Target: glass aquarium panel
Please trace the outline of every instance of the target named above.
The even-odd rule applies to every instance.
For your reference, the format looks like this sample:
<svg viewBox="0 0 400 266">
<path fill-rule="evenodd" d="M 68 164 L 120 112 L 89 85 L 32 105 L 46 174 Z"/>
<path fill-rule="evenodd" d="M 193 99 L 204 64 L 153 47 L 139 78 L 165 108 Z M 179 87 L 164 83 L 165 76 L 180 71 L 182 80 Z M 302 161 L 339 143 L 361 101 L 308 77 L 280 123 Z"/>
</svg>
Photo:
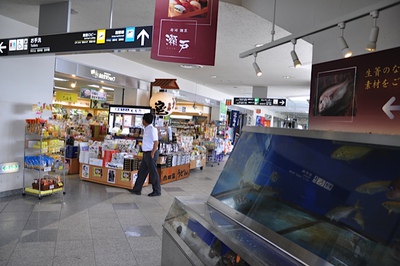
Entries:
<svg viewBox="0 0 400 266">
<path fill-rule="evenodd" d="M 244 131 L 229 158 L 212 192 L 211 196 L 253 221 L 314 254 L 335 265 L 400 265 L 400 147 L 359 142 L 327 139 L 293 135 L 256 132 Z M 259 230 L 260 234 L 267 238 L 263 232 Z"/>
</svg>

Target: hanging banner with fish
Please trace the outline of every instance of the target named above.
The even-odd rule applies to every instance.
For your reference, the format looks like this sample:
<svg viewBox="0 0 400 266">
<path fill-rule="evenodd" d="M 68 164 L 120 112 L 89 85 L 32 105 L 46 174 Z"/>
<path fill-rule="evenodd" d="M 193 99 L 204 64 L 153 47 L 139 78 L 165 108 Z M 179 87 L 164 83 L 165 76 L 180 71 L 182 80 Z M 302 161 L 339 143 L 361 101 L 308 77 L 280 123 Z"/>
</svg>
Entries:
<svg viewBox="0 0 400 266">
<path fill-rule="evenodd" d="M 400 64 L 398 60 L 400 56 L 400 47 L 387 50 L 329 62 L 313 65 L 309 117 L 309 129 L 389 134 L 400 134 L 400 110 Z"/>
</svg>

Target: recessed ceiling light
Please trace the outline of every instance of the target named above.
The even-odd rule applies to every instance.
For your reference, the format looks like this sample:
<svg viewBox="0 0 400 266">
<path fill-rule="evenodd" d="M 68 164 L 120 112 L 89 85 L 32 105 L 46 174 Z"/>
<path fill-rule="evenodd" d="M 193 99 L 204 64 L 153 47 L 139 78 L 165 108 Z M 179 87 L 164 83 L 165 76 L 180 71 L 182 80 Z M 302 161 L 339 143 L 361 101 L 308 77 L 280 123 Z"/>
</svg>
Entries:
<svg viewBox="0 0 400 266">
<path fill-rule="evenodd" d="M 99 88 L 100 86 L 99 85 L 91 84 L 92 85 L 88 85 L 88 87 Z"/>
<path fill-rule="evenodd" d="M 199 69 L 203 67 L 202 65 L 185 64 L 184 64 L 179 65 L 183 68 L 188 69 Z"/>
<path fill-rule="evenodd" d="M 109 87 L 102 86 L 101 88 L 105 90 L 114 91 L 114 89 Z"/>
<path fill-rule="evenodd" d="M 255 47 L 260 47 L 264 45 L 265 44 L 260 43 L 259 44 L 255 44 Z"/>
<path fill-rule="evenodd" d="M 290 79 L 292 77 L 288 76 L 282 76 L 283 79 Z"/>
<path fill-rule="evenodd" d="M 216 75 L 212 75 L 211 78 L 214 79 L 218 77 Z"/>
<path fill-rule="evenodd" d="M 65 90 L 70 91 L 74 90 L 72 89 L 63 87 L 55 86 L 54 85 L 54 89 Z"/>
</svg>

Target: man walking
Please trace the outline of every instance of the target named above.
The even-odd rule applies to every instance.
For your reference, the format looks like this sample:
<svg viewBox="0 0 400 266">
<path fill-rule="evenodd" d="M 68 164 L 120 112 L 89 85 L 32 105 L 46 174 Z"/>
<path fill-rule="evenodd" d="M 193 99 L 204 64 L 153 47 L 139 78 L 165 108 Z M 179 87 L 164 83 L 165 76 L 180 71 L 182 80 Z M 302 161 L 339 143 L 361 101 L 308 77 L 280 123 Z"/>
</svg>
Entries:
<svg viewBox="0 0 400 266">
<path fill-rule="evenodd" d="M 159 144 L 158 137 L 158 132 L 156 128 L 154 128 L 152 124 L 153 120 L 153 114 L 147 113 L 143 115 L 142 122 L 144 126 L 144 132 L 143 136 L 142 145 L 143 158 L 138 171 L 138 175 L 137 179 L 133 188 L 130 192 L 137 195 L 141 195 L 141 191 L 145 180 L 149 173 L 150 183 L 152 184 L 153 192 L 147 195 L 152 197 L 161 195 L 161 190 L 160 181 L 157 169 L 157 161 L 159 156 L 158 145 Z"/>
</svg>

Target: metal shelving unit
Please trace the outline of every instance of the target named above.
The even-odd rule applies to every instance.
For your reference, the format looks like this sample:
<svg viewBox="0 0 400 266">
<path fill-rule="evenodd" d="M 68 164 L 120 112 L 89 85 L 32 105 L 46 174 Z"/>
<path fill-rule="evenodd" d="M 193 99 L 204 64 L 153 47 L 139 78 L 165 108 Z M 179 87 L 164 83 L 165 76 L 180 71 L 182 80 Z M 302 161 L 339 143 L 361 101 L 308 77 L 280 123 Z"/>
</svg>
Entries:
<svg viewBox="0 0 400 266">
<path fill-rule="evenodd" d="M 40 123 L 37 127 L 34 132 L 28 131 L 27 128 L 28 124 L 26 125 L 25 130 L 24 153 L 23 187 L 23 196 L 29 194 L 38 196 L 39 201 L 44 196 L 50 195 L 56 193 L 61 192 L 65 195 L 65 183 L 66 178 L 65 171 L 65 154 L 61 151 L 65 146 L 66 141 L 57 137 L 48 137 L 43 135 L 43 128 L 46 123 Z M 60 157 L 62 169 L 60 174 L 59 169 L 53 169 L 54 165 L 50 161 L 50 154 L 59 156 Z M 61 139 L 63 144 L 55 147 L 53 146 L 49 146 L 45 147 L 44 142 L 48 141 L 48 142 Z M 42 187 L 42 179 L 46 176 L 53 177 L 53 183 Z M 31 176 L 36 174 L 28 174 L 28 172 L 37 172 L 37 179 L 34 179 L 31 185 L 27 186 L 26 181 L 32 180 Z M 27 160 L 29 156 L 36 156 L 36 164 L 29 164 Z M 58 181 L 56 175 L 60 175 Z"/>
</svg>

